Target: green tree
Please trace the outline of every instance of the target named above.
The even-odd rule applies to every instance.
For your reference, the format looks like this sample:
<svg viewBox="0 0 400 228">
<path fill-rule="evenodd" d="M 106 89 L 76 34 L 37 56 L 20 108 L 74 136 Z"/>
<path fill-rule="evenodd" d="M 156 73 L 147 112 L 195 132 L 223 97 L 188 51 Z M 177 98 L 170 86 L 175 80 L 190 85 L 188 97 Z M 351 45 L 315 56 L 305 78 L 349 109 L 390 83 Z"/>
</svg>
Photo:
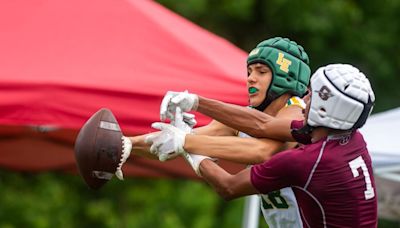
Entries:
<svg viewBox="0 0 400 228">
<path fill-rule="evenodd" d="M 0 227 L 35 227 L 39 228 L 58 227 L 136 227 L 184 228 L 189 227 L 197 228 L 210 227 L 235 227 L 235 224 L 240 224 L 241 218 L 236 216 L 242 209 L 242 199 L 227 203 L 223 201 L 207 186 L 203 182 L 197 181 L 170 179 L 151 179 L 129 178 L 123 182 L 113 179 L 97 192 L 87 188 L 79 176 L 59 173 L 46 173 L 34 174 L 9 172 L 2 170 L 0 174 L 0 221 Z"/>
<path fill-rule="evenodd" d="M 400 19 L 400 2 L 392 0 L 376 1 L 371 0 L 361 1 L 337 0 L 326 1 L 310 0 L 304 1 L 272 0 L 268 1 L 258 0 L 217 1 L 207 0 L 191 0 L 183 2 L 174 0 L 157 0 L 162 4 L 199 25 L 225 38 L 244 50 L 249 51 L 260 41 L 271 37 L 278 36 L 288 37 L 303 45 L 310 56 L 312 70 L 316 70 L 320 66 L 335 62 L 350 63 L 360 68 L 370 78 L 377 97 L 375 112 L 381 111 L 400 106 L 400 90 L 396 89 L 400 81 L 400 77 L 396 74 L 400 69 L 400 44 L 398 40 L 400 36 L 400 27 L 396 24 Z"/>
</svg>

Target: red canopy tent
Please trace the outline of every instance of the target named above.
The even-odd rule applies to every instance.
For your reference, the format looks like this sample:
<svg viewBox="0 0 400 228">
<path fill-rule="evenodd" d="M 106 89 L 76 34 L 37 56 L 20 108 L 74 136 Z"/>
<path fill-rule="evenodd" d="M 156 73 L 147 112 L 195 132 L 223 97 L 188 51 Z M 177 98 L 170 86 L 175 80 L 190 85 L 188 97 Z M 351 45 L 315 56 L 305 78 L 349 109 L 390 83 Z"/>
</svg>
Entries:
<svg viewBox="0 0 400 228">
<path fill-rule="evenodd" d="M 22 171 L 64 170 L 69 171 L 76 170 L 73 152 L 73 143 L 79 129 L 90 116 L 101 107 L 106 107 L 112 110 L 119 122 L 124 133 L 128 135 L 140 134 L 152 131 L 150 127 L 151 123 L 159 120 L 159 105 L 164 94 L 169 90 L 181 91 L 187 89 L 192 92 L 224 101 L 243 105 L 247 103 L 245 84 L 246 71 L 245 66 L 246 54 L 225 40 L 210 33 L 175 14 L 152 1 L 120 0 L 36 0 L 32 1 L 20 0 L 0 1 L 0 167 Z M 133 157 L 125 167 L 125 175 L 146 176 L 194 177 L 193 173 L 181 158 L 163 163 L 143 158 Z M 198 114 L 199 125 L 204 125 L 210 120 Z M 229 169 L 236 170 L 240 167 L 227 163 L 223 163 Z"/>
</svg>

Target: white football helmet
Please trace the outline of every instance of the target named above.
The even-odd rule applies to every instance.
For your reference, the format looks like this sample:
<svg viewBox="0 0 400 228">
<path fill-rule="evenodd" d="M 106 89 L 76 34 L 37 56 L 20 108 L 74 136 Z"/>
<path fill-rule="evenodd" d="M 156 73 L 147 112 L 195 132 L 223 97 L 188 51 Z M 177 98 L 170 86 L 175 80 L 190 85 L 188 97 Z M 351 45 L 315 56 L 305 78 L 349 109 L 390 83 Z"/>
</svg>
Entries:
<svg viewBox="0 0 400 228">
<path fill-rule="evenodd" d="M 307 125 L 314 127 L 322 126 L 334 129 L 343 130 L 357 129 L 363 126 L 371 112 L 375 101 L 375 97 L 369 81 L 363 73 L 351 65 L 345 64 L 332 64 L 320 68 L 311 76 L 311 86 L 312 94 L 310 108 L 307 120 Z"/>
</svg>

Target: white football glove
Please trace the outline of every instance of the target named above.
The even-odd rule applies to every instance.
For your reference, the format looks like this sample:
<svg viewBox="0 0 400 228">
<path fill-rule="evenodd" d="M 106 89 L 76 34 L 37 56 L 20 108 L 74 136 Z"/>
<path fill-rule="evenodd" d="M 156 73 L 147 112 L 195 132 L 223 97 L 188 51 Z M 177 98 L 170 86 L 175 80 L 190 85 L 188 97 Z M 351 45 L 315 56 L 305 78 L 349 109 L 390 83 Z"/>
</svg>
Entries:
<svg viewBox="0 0 400 228">
<path fill-rule="evenodd" d="M 167 118 L 173 120 L 175 116 L 176 108 L 178 107 L 184 112 L 193 111 L 197 110 L 198 104 L 198 96 L 195 94 L 188 93 L 187 89 L 186 91 L 182 92 L 178 92 L 168 91 L 164 97 L 161 104 L 160 109 L 160 117 L 161 121 L 165 121 Z"/>
<path fill-rule="evenodd" d="M 181 155 L 186 159 L 186 160 L 198 176 L 202 177 L 200 170 L 200 163 L 205 159 L 211 159 L 211 158 L 207 156 L 194 154 L 190 154 L 186 152 Z"/>
<path fill-rule="evenodd" d="M 182 130 L 176 127 L 165 123 L 157 122 L 152 124 L 153 128 L 160 130 L 159 134 L 153 134 L 146 137 L 145 140 L 146 143 L 151 143 L 150 152 L 157 155 L 160 161 L 165 161 L 171 157 L 175 157 L 185 152 L 183 148 L 185 140 L 186 133 Z"/>
<path fill-rule="evenodd" d="M 174 118 L 171 122 L 172 125 L 182 130 L 186 133 L 191 133 L 193 128 L 197 123 L 197 122 L 195 119 L 195 115 L 193 114 L 188 113 L 184 112 L 182 113 L 181 109 L 178 107 L 175 113 L 175 117 Z"/>
<path fill-rule="evenodd" d="M 186 134 L 190 133 L 179 128 L 165 123 L 157 122 L 152 124 L 153 128 L 160 130 L 159 134 L 155 134 L 147 136 L 145 140 L 146 143 L 151 143 L 150 152 L 156 154 L 161 162 L 177 156 L 182 155 L 192 168 L 198 176 L 201 176 L 199 166 L 202 160 L 211 158 L 206 156 L 194 154 L 190 154 L 185 151 L 183 147 L 184 147 Z M 177 126 L 188 125 L 183 121 L 184 117 L 179 107 L 177 107 L 174 122 Z M 189 116 L 194 122 L 194 114 L 193 117 L 189 115 Z"/>
<path fill-rule="evenodd" d="M 160 122 L 152 123 L 152 127 L 161 131 L 160 134 L 150 135 L 145 138 L 146 143 L 153 143 L 149 150 L 153 153 L 158 154 L 160 161 L 164 161 L 168 159 L 172 154 L 175 156 L 182 155 L 192 168 L 198 176 L 201 176 L 199 166 L 202 160 L 211 158 L 206 156 L 194 154 L 190 154 L 186 152 L 183 148 L 185 140 L 186 133 L 172 125 Z"/>
<path fill-rule="evenodd" d="M 182 113 L 181 109 L 178 107 L 175 113 L 175 117 L 171 124 L 181 130 L 185 133 L 188 134 L 192 132 L 192 128 L 196 125 L 195 115 L 187 113 Z M 160 146 L 155 146 L 150 148 L 150 152 L 158 156 L 159 160 L 163 162 L 167 160 L 169 160 L 176 157 L 180 154 L 178 151 L 173 151 L 162 149 L 164 150 L 159 150 L 158 147 Z M 163 136 L 159 136 L 165 138 L 162 140 L 169 140 L 171 139 L 167 139 L 165 135 Z M 153 136 L 154 139 L 157 136 Z M 152 137 L 148 138 L 152 140 Z"/>
<path fill-rule="evenodd" d="M 175 117 L 173 122 L 172 123 L 173 125 L 182 130 L 186 133 L 191 133 L 193 128 L 197 123 L 195 119 L 195 115 L 194 114 L 186 113 L 181 111 L 180 108 L 176 108 L 178 109 L 175 113 Z M 121 139 L 122 141 L 122 151 L 121 158 L 116 171 L 115 174 L 116 175 L 118 179 L 123 180 L 123 176 L 122 167 L 125 163 L 130 155 L 133 146 L 131 141 L 128 137 L 124 136 L 123 135 Z M 174 158 L 180 154 L 175 152 L 163 153 L 165 154 L 160 154 L 157 152 L 158 153 L 154 153 L 159 157 L 160 161 L 163 161 Z"/>
</svg>

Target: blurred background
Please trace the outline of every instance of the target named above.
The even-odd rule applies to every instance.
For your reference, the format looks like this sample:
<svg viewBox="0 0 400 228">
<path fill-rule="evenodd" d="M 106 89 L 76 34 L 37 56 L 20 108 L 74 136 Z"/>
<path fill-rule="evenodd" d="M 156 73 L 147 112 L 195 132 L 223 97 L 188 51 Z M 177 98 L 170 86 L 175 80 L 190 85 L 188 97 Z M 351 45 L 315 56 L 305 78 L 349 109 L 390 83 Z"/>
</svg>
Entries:
<svg viewBox="0 0 400 228">
<path fill-rule="evenodd" d="M 218 1 L 206 0 L 159 0 L 155 3 L 226 40 L 245 52 L 249 52 L 256 44 L 265 39 L 277 36 L 286 37 L 296 41 L 304 47 L 310 58 L 311 70 L 315 71 L 319 66 L 337 62 L 350 63 L 356 66 L 368 76 L 373 86 L 377 99 L 373 114 L 391 110 L 400 106 L 400 77 L 397 73 L 400 69 L 400 25 L 400 2 L 395 0 L 372 1 L 336 0 L 322 2 L 317 0 L 298 1 L 280 0 L 222 0 Z M 64 170 L 53 169 L 29 171 L 2 165 L 0 173 L 0 227 L 175 227 L 241 227 L 244 204 L 243 198 L 226 203 L 204 183 L 197 179 L 191 179 L 176 175 L 168 178 L 132 176 L 123 182 L 114 179 L 99 191 L 89 190 L 77 174 L 74 166 Z M 391 179 L 378 179 L 377 184 L 382 188 L 380 198 L 380 216 L 379 227 L 400 227 L 400 198 L 391 198 L 400 194 L 400 185 Z M 0 20 L 0 36 L 7 36 L 9 30 L 4 29 L 8 21 Z M 11 128 L 6 124 L 1 126 L 1 140 L 6 140 L 8 135 L 3 132 Z M 386 134 L 396 135 L 397 128 L 387 128 Z M 114 0 L 114 2 L 133 2 L 145 0 Z M 260 227 L 267 227 L 266 223 L 260 217 Z M 85 0 L 86 4 L 98 4 L 97 1 Z M 6 91 L 10 85 L 5 83 L 1 88 Z M 49 1 L 37 1 L 31 1 L 42 5 Z M 1 156 L 6 147 L 2 147 L 0 151 Z M 23 1 L 17 1 L 24 7 Z M 243 73 L 243 82 L 247 76 Z M 0 75 L 1 79 L 7 75 Z M 18 143 L 14 149 L 18 150 Z"/>
</svg>

